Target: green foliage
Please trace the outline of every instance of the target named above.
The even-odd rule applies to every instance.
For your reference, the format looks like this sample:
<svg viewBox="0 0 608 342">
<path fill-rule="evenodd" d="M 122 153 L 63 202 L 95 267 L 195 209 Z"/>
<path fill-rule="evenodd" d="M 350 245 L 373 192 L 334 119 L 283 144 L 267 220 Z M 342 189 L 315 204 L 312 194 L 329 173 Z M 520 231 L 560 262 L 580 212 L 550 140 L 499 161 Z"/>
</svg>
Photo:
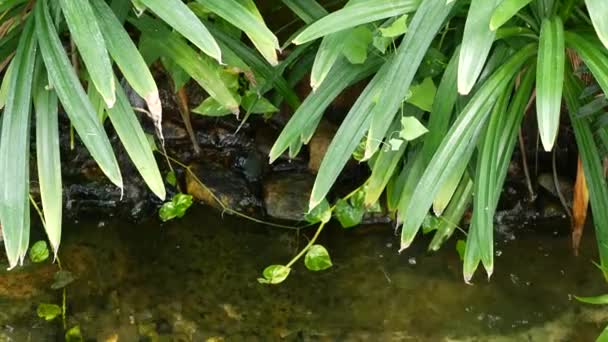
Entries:
<svg viewBox="0 0 608 342">
<path fill-rule="evenodd" d="M 266 284 L 273 285 L 281 283 L 289 276 L 291 269 L 288 267 L 281 265 L 271 265 L 264 269 L 263 274 L 263 278 L 258 278 L 258 282 L 262 284 Z"/>
<path fill-rule="evenodd" d="M 159 218 L 164 222 L 178 218 L 182 218 L 193 203 L 193 199 L 191 195 L 183 194 L 180 193 L 175 195 L 172 200 L 163 204 L 159 211 Z"/>
<path fill-rule="evenodd" d="M 65 341 L 68 342 L 80 342 L 84 341 L 84 340 L 81 333 L 80 326 L 79 327 L 78 325 L 73 327 L 66 331 L 65 336 Z"/>
<path fill-rule="evenodd" d="M 76 278 L 70 271 L 64 270 L 60 270 L 54 274 L 53 283 L 51 284 L 51 288 L 55 290 L 63 289 L 65 288 L 76 280 Z"/>
<path fill-rule="evenodd" d="M 61 315 L 62 313 L 62 309 L 58 306 L 59 305 L 42 303 L 38 305 L 37 309 L 37 313 L 38 317 L 42 318 L 47 321 L 51 321 L 55 319 Z"/>
<path fill-rule="evenodd" d="M 304 261 L 306 268 L 312 271 L 322 271 L 327 269 L 331 267 L 332 263 L 328 252 L 326 248 L 321 245 L 312 245 L 308 250 L 305 256 L 305 260 Z"/>
<path fill-rule="evenodd" d="M 49 258 L 49 254 L 50 254 L 48 249 L 47 244 L 45 241 L 41 240 L 42 241 L 37 241 L 30 249 L 29 254 L 30 260 L 35 263 L 40 263 L 45 261 Z"/>
</svg>

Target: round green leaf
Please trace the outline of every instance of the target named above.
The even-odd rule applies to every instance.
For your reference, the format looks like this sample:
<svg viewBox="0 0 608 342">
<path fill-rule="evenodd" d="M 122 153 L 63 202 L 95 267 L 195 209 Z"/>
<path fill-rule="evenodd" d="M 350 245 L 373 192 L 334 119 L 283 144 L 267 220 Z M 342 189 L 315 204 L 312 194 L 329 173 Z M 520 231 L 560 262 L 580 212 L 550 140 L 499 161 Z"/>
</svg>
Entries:
<svg viewBox="0 0 608 342">
<path fill-rule="evenodd" d="M 325 199 L 307 214 L 305 216 L 305 220 L 310 223 L 313 224 L 321 222 L 326 223 L 331 219 L 331 209 L 327 200 Z"/>
<path fill-rule="evenodd" d="M 36 242 L 31 248 L 29 252 L 29 256 L 31 261 L 35 263 L 39 263 L 43 262 L 47 260 L 49 256 L 49 252 L 48 247 L 46 241 L 41 240 L 41 241 Z"/>
<path fill-rule="evenodd" d="M 263 272 L 263 278 L 258 278 L 258 282 L 262 284 L 277 284 L 281 283 L 289 276 L 291 269 L 283 265 L 272 265 L 265 268 Z"/>
<path fill-rule="evenodd" d="M 37 309 L 37 313 L 38 317 L 45 319 L 46 321 L 50 321 L 58 317 L 62 313 L 62 309 L 58 306 L 59 305 L 42 303 L 38 305 Z"/>
<path fill-rule="evenodd" d="M 312 271 L 320 271 L 325 270 L 329 268 L 333 265 L 330 258 L 329 254 L 325 247 L 321 245 L 314 245 L 309 248 L 306 254 L 304 262 L 307 268 Z"/>
</svg>

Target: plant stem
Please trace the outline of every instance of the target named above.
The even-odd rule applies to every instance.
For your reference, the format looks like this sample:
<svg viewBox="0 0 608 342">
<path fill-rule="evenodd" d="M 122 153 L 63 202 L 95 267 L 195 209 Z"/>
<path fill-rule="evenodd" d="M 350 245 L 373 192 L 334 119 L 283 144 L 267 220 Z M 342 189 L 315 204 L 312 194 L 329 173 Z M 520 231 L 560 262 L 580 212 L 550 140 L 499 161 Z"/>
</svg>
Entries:
<svg viewBox="0 0 608 342">
<path fill-rule="evenodd" d="M 299 254 L 294 257 L 285 267 L 289 268 L 298 260 L 312 247 L 319 236 L 324 227 L 326 223 L 322 222 L 319 226 L 315 234 L 310 240 L 306 246 L 301 250 Z"/>
</svg>

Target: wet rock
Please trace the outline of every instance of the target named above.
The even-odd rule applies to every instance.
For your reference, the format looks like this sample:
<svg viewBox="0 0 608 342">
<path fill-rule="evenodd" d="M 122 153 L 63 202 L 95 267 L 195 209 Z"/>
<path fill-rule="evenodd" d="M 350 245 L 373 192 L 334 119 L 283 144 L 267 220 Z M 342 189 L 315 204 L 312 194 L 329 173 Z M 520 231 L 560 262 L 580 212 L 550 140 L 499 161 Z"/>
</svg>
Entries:
<svg viewBox="0 0 608 342">
<path fill-rule="evenodd" d="M 299 221 L 303 219 L 306 212 L 308 212 L 308 206 L 311 190 L 314 183 L 314 176 L 307 174 L 280 173 L 272 176 L 264 182 L 264 202 L 267 214 L 272 217 L 280 219 Z"/>
<path fill-rule="evenodd" d="M 309 144 L 309 157 L 308 168 L 312 173 L 317 173 L 320 167 L 322 161 L 333 138 L 336 132 L 337 128 L 333 125 L 327 121 L 322 120 L 319 125 Z"/>
<path fill-rule="evenodd" d="M 202 162 L 190 166 L 192 171 L 196 175 L 196 179 L 190 172 L 186 173 L 187 192 L 200 201 L 208 205 L 221 209 L 228 208 L 240 212 L 254 214 L 261 212 L 261 201 L 254 194 L 251 190 L 246 180 L 238 173 L 215 164 Z M 218 203 L 219 200 L 222 204 Z"/>
</svg>

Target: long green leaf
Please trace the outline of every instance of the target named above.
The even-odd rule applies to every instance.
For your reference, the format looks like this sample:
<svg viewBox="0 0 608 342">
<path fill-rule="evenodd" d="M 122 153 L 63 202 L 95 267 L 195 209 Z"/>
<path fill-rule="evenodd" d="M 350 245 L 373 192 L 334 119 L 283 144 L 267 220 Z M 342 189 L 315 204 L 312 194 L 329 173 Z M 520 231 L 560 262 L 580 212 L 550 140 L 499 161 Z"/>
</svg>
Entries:
<svg viewBox="0 0 608 342">
<path fill-rule="evenodd" d="M 280 48 L 278 40 L 274 34 L 266 26 L 263 21 L 258 18 L 245 7 L 235 0 L 224 0 L 220 1 L 212 0 L 197 0 L 197 1 L 216 14 L 240 29 L 249 37 L 255 46 L 271 65 L 277 65 L 278 61 L 276 51 Z"/>
<path fill-rule="evenodd" d="M 118 85 L 117 90 L 117 102 L 115 107 L 107 109 L 108 115 L 127 153 L 148 186 L 159 199 L 164 200 L 166 195 L 163 179 L 161 175 L 148 140 L 122 88 Z"/>
<path fill-rule="evenodd" d="M 157 86 L 147 65 L 130 37 L 119 20 L 114 14 L 111 8 L 102 0 L 90 0 L 94 9 L 104 36 L 108 51 L 120 70 L 135 92 L 141 96 L 146 102 L 157 130 L 162 137 L 162 107 Z"/>
<path fill-rule="evenodd" d="M 115 99 L 114 75 L 102 33 L 92 8 L 88 0 L 58 0 L 71 34 L 90 76 L 91 80 L 109 107 L 113 106 Z"/>
<path fill-rule="evenodd" d="M 0 221 L 2 225 L 5 248 L 10 268 L 14 268 L 20 262 L 22 263 L 29 244 L 29 126 L 31 107 L 31 97 L 36 51 L 36 38 L 34 34 L 34 19 L 30 17 L 27 21 L 21 36 L 14 60 L 13 70 L 10 76 L 8 95 L 2 119 L 2 127 L 0 139 L 0 190 Z"/>
<path fill-rule="evenodd" d="M 565 55 L 565 48 L 563 24 L 560 18 L 556 16 L 551 18 L 547 18 L 543 20 L 541 27 L 538 58 L 537 81 L 537 98 L 536 103 L 538 124 L 541 141 L 545 151 L 551 151 L 555 142 L 558 133 L 561 110 L 561 103 L 564 77 Z"/>
<path fill-rule="evenodd" d="M 493 230 L 494 232 L 493 220 L 495 209 L 493 201 L 495 197 L 494 193 L 496 181 L 496 175 L 498 172 L 496 162 L 500 156 L 498 156 L 494 147 L 496 146 L 495 140 L 502 134 L 512 134 L 518 131 L 506 132 L 500 124 L 506 122 L 502 119 L 506 116 L 511 90 L 509 86 L 500 96 L 491 114 L 485 134 L 481 143 L 479 157 L 477 161 L 474 189 L 473 217 L 468 239 L 467 244 L 470 245 L 474 239 L 477 240 L 481 259 L 489 278 L 492 274 L 494 269 L 494 245 Z M 469 281 L 472 275 L 471 270 L 465 270 L 465 279 Z"/>
<path fill-rule="evenodd" d="M 569 113 L 583 166 L 584 171 L 588 186 L 590 200 L 595 228 L 595 233 L 599 251 L 601 267 L 608 267 L 608 185 L 605 176 L 599 149 L 594 139 L 590 124 L 587 118 L 581 118 L 576 115 L 580 107 L 579 96 L 582 91 L 582 87 L 577 79 L 571 75 L 566 79 L 564 92 L 566 105 Z M 605 278 L 608 279 L 608 274 L 604 273 Z"/>
<path fill-rule="evenodd" d="M 268 81 L 268 87 L 273 86 L 276 91 L 282 96 L 290 107 L 295 111 L 300 105 L 300 100 L 296 94 L 283 77 L 278 67 L 273 67 L 257 54 L 255 50 L 251 49 L 234 37 L 221 30 L 210 27 L 214 35 L 217 39 L 223 51 L 228 49 L 235 53 L 257 73 Z"/>
<path fill-rule="evenodd" d="M 302 44 L 330 34 L 339 31 L 375 21 L 415 11 L 421 2 L 421 0 L 365 0 L 332 13 L 313 23 L 298 35 L 293 41 L 296 44 Z"/>
<path fill-rule="evenodd" d="M 403 103 L 418 68 L 435 36 L 451 11 L 453 4 L 447 5 L 441 0 L 424 1 L 413 17 L 406 35 L 393 59 L 385 64 L 386 78 L 381 82 L 382 95 L 375 99 L 376 104 L 372 113 L 372 120 L 367 140 L 364 159 L 369 159 L 378 150 L 381 141 L 389 127 L 393 117 Z"/>
<path fill-rule="evenodd" d="M 490 29 L 490 19 L 500 0 L 472 0 L 465 25 L 463 37 L 463 41 L 460 52 L 458 75 L 458 90 L 460 94 L 468 94 L 474 86 L 482 71 L 493 43 L 495 36 L 495 31 Z"/>
<path fill-rule="evenodd" d="M 440 218 L 440 222 L 437 228 L 437 232 L 434 234 L 433 239 L 429 245 L 429 250 L 433 251 L 437 251 L 441 246 L 453 233 L 464 215 L 466 210 L 471 203 L 473 191 L 473 183 L 468 173 L 465 173 L 451 201 L 443 214 Z"/>
<path fill-rule="evenodd" d="M 585 0 L 586 5 L 592 22 L 598 36 L 606 48 L 608 48 L 608 2 L 603 0 Z"/>
<path fill-rule="evenodd" d="M 139 0 L 160 18 L 209 56 L 221 63 L 221 51 L 219 46 L 213 37 L 205 26 L 187 6 L 180 0 Z"/>
<path fill-rule="evenodd" d="M 294 114 L 277 139 L 270 152 L 270 161 L 273 162 L 283 154 L 295 140 L 299 139 L 302 133 L 302 127 L 307 127 L 310 125 L 316 125 L 322 116 L 325 110 L 338 95 L 349 85 L 369 75 L 378 69 L 382 60 L 379 58 L 370 58 L 365 64 L 359 65 L 352 65 L 342 58 L 331 71 L 328 78 L 319 88 L 316 92 L 308 96 L 302 104 Z"/>
<path fill-rule="evenodd" d="M 120 170 L 108 138 L 91 105 L 69 60 L 58 36 L 49 13 L 47 0 L 37 1 L 34 13 L 36 21 L 36 33 L 42 56 L 48 72 L 49 80 L 79 136 L 101 169 L 111 181 L 119 187 L 123 186 Z"/>
<path fill-rule="evenodd" d="M 38 178 L 46 231 L 51 246 L 56 256 L 61 241 L 62 223 L 62 186 L 58 116 L 58 100 L 55 91 L 48 88 L 48 82 L 45 68 L 40 67 L 34 87 L 34 103 L 36 114 L 36 149 Z"/>
<path fill-rule="evenodd" d="M 342 55 L 344 43 L 347 36 L 350 34 L 350 30 L 344 30 L 324 37 L 317 51 L 311 72 L 310 81 L 311 88 L 316 91 L 319 86 L 325 79 L 327 75 L 338 59 Z"/>
<path fill-rule="evenodd" d="M 412 197 L 413 201 L 401 201 L 399 211 L 404 223 L 402 233 L 402 248 L 407 248 L 413 240 L 445 178 L 445 171 L 453 168 L 460 158 L 464 156 L 471 144 L 475 145 L 480 128 L 486 120 L 491 109 L 499 96 L 505 89 L 510 81 L 521 67 L 536 51 L 536 47 L 532 44 L 521 49 L 494 73 L 483 85 L 464 109 L 444 139 L 417 185 Z"/>
<path fill-rule="evenodd" d="M 309 24 L 318 19 L 328 14 L 326 10 L 317 1 L 313 0 L 282 0 L 283 3 L 288 7 L 300 18 L 307 24 Z"/>
<path fill-rule="evenodd" d="M 497 6 L 492 15 L 490 22 L 490 30 L 495 31 L 503 25 L 514 16 L 523 8 L 533 0 L 502 0 L 502 2 Z"/>
<path fill-rule="evenodd" d="M 218 101 L 221 105 L 236 114 L 239 112 L 239 103 L 232 93 L 227 87 L 221 77 L 222 67 L 207 56 L 199 54 L 174 32 L 169 31 L 163 24 L 147 16 L 142 16 L 137 20 L 131 21 L 145 34 L 142 39 L 157 47 L 162 54 L 171 59 L 182 68 L 212 97 Z"/>
<path fill-rule="evenodd" d="M 565 32 L 565 37 L 567 45 L 575 50 L 594 76 L 595 79 L 602 89 L 604 94 L 608 94 L 608 56 L 605 54 L 603 46 L 598 41 L 596 45 L 593 40 L 582 36 L 572 32 Z"/>
</svg>

